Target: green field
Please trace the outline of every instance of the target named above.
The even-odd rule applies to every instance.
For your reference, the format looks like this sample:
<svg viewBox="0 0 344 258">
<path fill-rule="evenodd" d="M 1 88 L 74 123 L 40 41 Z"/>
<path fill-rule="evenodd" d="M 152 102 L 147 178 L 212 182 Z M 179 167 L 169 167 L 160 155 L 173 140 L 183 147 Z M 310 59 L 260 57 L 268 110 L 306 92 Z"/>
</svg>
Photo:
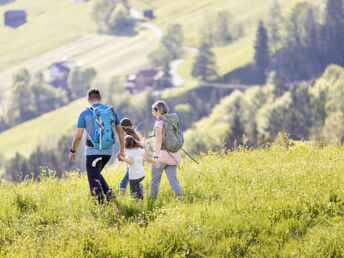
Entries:
<svg viewBox="0 0 344 258">
<path fill-rule="evenodd" d="M 148 201 L 147 196 L 149 189 L 149 168 L 146 169 L 147 176 L 144 181 L 145 193 L 145 201 L 133 201 L 127 198 L 117 198 L 118 214 L 114 212 L 111 204 L 95 205 L 89 198 L 89 191 L 86 176 L 72 173 L 62 180 L 43 177 L 40 182 L 26 181 L 19 184 L 3 182 L 0 188 L 0 256 L 17 257 L 212 257 L 291 257 L 340 257 L 344 255 L 344 230 L 343 217 L 344 193 L 343 189 L 344 173 L 343 147 L 329 146 L 321 148 L 300 142 L 288 149 L 281 146 L 275 146 L 269 149 L 248 151 L 242 150 L 224 155 L 216 154 L 202 155 L 199 166 L 186 160 L 177 173 L 185 195 L 185 202 L 174 198 L 165 175 L 163 177 L 158 200 L 153 203 Z M 115 190 L 124 171 L 124 166 L 107 168 L 104 176 Z"/>
<path fill-rule="evenodd" d="M 25 61 L 68 43 L 76 40 L 86 35 L 95 31 L 95 24 L 90 18 L 91 2 L 79 3 L 69 0 L 50 1 L 44 0 L 17 0 L 5 5 L 0 5 L 0 14 L 3 18 L 3 14 L 6 10 L 19 9 L 24 9 L 27 13 L 27 23 L 15 29 L 5 26 L 1 23 L 0 30 L 1 35 L 0 44 L 0 71 L 15 65 L 20 64 Z"/>
<path fill-rule="evenodd" d="M 64 56 L 83 62 L 85 66 L 92 66 L 97 69 L 102 83 L 113 75 L 118 74 L 125 74 L 147 66 L 146 54 L 158 44 L 151 31 L 141 31 L 136 37 L 120 37 L 90 34 L 86 36 L 81 36 L 95 30 L 88 16 L 90 11 L 89 3 L 75 3 L 71 1 L 64 0 L 52 5 L 45 1 L 37 1 L 31 4 L 29 0 L 18 0 L 6 5 L 0 6 L 0 10 L 4 11 L 10 8 L 27 8 L 33 13 L 29 17 L 29 23 L 15 30 L 7 28 L 2 28 L 8 35 L 0 40 L 0 43 L 11 38 L 20 37 L 40 41 L 42 46 L 31 53 L 33 58 L 25 62 L 15 66 L 4 72 L 0 73 L 0 87 L 10 83 L 12 73 L 23 66 L 34 72 L 47 67 L 51 62 L 59 60 Z M 156 10 L 157 19 L 151 21 L 162 27 L 168 23 L 181 22 L 186 36 L 186 44 L 194 45 L 197 39 L 199 23 L 204 17 L 206 11 L 215 12 L 224 8 L 235 14 L 236 19 L 245 25 L 246 36 L 228 46 L 214 48 L 217 60 L 218 71 L 220 76 L 245 65 L 253 60 L 253 45 L 256 26 L 259 19 L 265 17 L 270 1 L 266 0 L 262 1 L 242 0 L 244 1 L 204 0 L 200 1 L 192 0 L 187 2 L 180 0 L 173 1 L 159 0 L 149 2 L 133 0 L 131 3 L 133 7 L 141 10 L 152 5 Z M 12 157 L 17 152 L 27 155 L 36 148 L 38 144 L 53 145 L 54 141 L 46 143 L 40 139 L 49 139 L 52 133 L 54 139 L 67 130 L 65 126 L 75 123 L 75 119 L 70 119 L 69 115 L 79 112 L 79 108 L 75 109 L 72 104 L 60 110 L 55 111 L 16 127 L 0 134 L 0 141 L 5 143 L 0 145 L 0 153 L 7 158 Z M 75 25 L 66 28 L 77 29 L 78 33 L 72 33 L 67 30 L 65 36 L 72 35 L 76 38 L 66 38 L 64 42 L 57 40 L 65 38 L 59 33 L 55 33 L 57 45 L 49 45 L 49 41 L 44 41 L 39 38 L 45 33 L 31 26 L 39 26 L 43 30 L 48 30 L 50 26 L 43 26 L 43 24 L 53 23 L 50 27 L 51 31 L 64 29 L 56 20 L 63 14 L 65 9 L 75 11 L 76 16 L 70 15 L 64 21 Z M 197 86 L 197 81 L 190 76 L 194 55 L 190 56 L 178 69 L 184 79 L 185 85 L 174 90 L 167 92 L 164 97 L 179 95 L 188 90 Z M 22 58 L 26 55 L 16 53 L 25 42 L 17 42 L 11 46 L 5 46 L 14 50 L 7 49 L 8 54 Z M 297 1 L 285 1 L 279 1 L 283 3 L 284 13 L 289 14 L 291 5 Z M 60 121 L 50 126 L 51 121 Z M 74 103 L 85 103 L 83 99 Z M 44 52 L 58 46 L 58 48 Z M 31 31 L 31 37 L 27 35 Z M 37 35 L 32 32 L 38 31 Z M 82 38 L 74 41 L 77 37 Z M 34 22 L 30 23 L 31 18 Z M 79 104 L 78 107 L 84 106 Z M 36 45 L 32 42 L 32 46 Z"/>
<path fill-rule="evenodd" d="M 136 37 L 121 37 L 106 35 L 98 35 L 94 34 L 86 36 L 81 39 L 50 51 L 5 71 L 0 74 L 0 80 L 4 83 L 0 84 L 7 89 L 10 87 L 12 80 L 12 74 L 19 70 L 21 67 L 25 67 L 33 74 L 39 71 L 44 71 L 46 76 L 45 80 L 48 80 L 48 67 L 54 62 L 61 61 L 63 57 L 67 57 L 68 59 L 77 63 L 81 62 L 84 67 L 92 67 L 96 69 L 98 73 L 98 80 L 107 84 L 111 77 L 115 75 L 125 75 L 129 73 L 133 73 L 147 66 L 149 62 L 146 56 L 154 48 L 156 43 L 153 38 L 151 32 L 147 31 L 142 31 Z"/>
<path fill-rule="evenodd" d="M 17 151 L 25 156 L 29 156 L 33 150 L 39 146 L 45 148 L 55 147 L 59 138 L 75 128 L 78 116 L 82 109 L 89 105 L 86 99 L 79 99 L 66 106 L 41 116 L 38 118 L 23 123 L 15 127 L 0 134 L 0 140 L 2 143 L 0 149 L 0 153 L 7 159 L 13 157 Z"/>
</svg>

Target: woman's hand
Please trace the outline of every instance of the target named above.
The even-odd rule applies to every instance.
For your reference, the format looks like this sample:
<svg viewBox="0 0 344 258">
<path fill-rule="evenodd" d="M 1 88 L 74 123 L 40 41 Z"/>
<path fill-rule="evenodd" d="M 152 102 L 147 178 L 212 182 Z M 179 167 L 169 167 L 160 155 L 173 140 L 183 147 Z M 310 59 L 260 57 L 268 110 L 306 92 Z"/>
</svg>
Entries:
<svg viewBox="0 0 344 258">
<path fill-rule="evenodd" d="M 160 166 L 160 162 L 158 160 L 154 160 L 154 164 L 156 167 L 157 168 L 161 167 Z"/>
</svg>

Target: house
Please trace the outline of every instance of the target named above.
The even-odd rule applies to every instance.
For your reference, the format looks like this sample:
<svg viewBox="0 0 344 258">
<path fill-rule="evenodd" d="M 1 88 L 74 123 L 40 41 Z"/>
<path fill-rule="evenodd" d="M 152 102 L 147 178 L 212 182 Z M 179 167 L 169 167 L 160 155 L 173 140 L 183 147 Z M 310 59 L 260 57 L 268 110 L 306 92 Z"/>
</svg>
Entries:
<svg viewBox="0 0 344 258">
<path fill-rule="evenodd" d="M 150 70 L 140 70 L 138 74 L 128 75 L 127 74 L 126 85 L 126 89 L 131 93 L 135 93 L 143 91 L 152 89 L 156 82 L 162 78 L 164 74 L 163 71 L 155 70 L 156 69 L 152 69 Z"/>
<path fill-rule="evenodd" d="M 146 17 L 150 19 L 154 19 L 155 17 L 152 9 L 145 9 L 143 13 L 144 15 L 144 17 Z"/>
<path fill-rule="evenodd" d="M 69 91 L 68 82 L 68 77 L 69 73 L 73 67 L 77 66 L 74 62 L 68 61 L 62 61 L 60 62 L 56 62 L 50 65 L 49 67 L 50 81 L 49 83 L 55 87 L 55 88 L 60 87 L 68 91 Z"/>
<path fill-rule="evenodd" d="M 9 10 L 4 13 L 4 22 L 5 26 L 15 27 L 19 27 L 21 25 L 26 23 L 27 21 L 27 15 L 25 10 Z"/>
</svg>

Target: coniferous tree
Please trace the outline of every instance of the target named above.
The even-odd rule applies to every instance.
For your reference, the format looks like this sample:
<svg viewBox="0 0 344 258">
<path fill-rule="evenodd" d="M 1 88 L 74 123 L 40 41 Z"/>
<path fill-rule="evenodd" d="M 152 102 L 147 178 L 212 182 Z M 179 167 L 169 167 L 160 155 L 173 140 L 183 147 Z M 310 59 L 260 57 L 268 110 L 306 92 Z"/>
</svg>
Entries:
<svg viewBox="0 0 344 258">
<path fill-rule="evenodd" d="M 255 49 L 255 56 L 254 54 L 255 65 L 257 69 L 260 73 L 261 77 L 262 80 L 266 81 L 266 75 L 268 71 L 270 63 L 270 56 L 268 44 L 268 37 L 267 32 L 262 21 L 260 21 L 259 26 L 257 31 L 257 35 L 254 47 Z"/>
<path fill-rule="evenodd" d="M 344 65 L 344 15 L 343 0 L 328 0 L 326 7 L 326 16 L 325 23 L 323 29 L 324 32 L 323 35 L 326 41 L 325 52 L 325 58 L 327 64 L 336 63 L 334 64 Z"/>
<path fill-rule="evenodd" d="M 216 78 L 217 74 L 215 66 L 216 66 L 215 57 L 213 53 L 210 48 L 210 45 L 206 42 L 203 41 L 199 50 L 199 52 L 193 65 L 192 71 L 191 75 L 196 78 L 198 78 L 203 81 L 209 81 L 212 79 Z"/>
<path fill-rule="evenodd" d="M 218 43 L 220 45 L 225 45 L 229 43 L 232 39 L 229 28 L 229 19 L 230 15 L 229 12 L 225 11 L 221 11 L 217 13 L 216 22 L 215 35 L 216 43 Z"/>
<path fill-rule="evenodd" d="M 306 21 L 304 26 L 305 30 L 305 47 L 306 51 L 305 52 L 306 56 L 305 61 L 305 66 L 307 66 L 308 72 L 310 74 L 313 76 L 316 76 L 321 73 L 324 68 L 323 61 L 321 57 L 321 53 L 320 44 L 322 40 L 319 36 L 320 36 L 319 24 L 316 22 L 313 8 L 309 8 L 307 15 Z"/>
<path fill-rule="evenodd" d="M 278 0 L 273 0 L 270 6 L 267 24 L 268 29 L 269 33 L 269 42 L 270 48 L 272 52 L 276 51 L 280 46 L 282 42 L 282 32 L 284 21 L 284 19 L 281 13 L 281 8 L 279 3 Z"/>
<path fill-rule="evenodd" d="M 282 76 L 278 76 L 278 77 L 275 81 L 274 86 L 275 84 L 274 93 L 276 97 L 281 97 L 284 93 L 285 92 L 289 90 L 288 84 L 287 80 L 285 76 L 281 75 Z"/>
<path fill-rule="evenodd" d="M 243 136 L 245 134 L 245 130 L 243 125 L 241 121 L 242 114 L 240 113 L 242 112 L 239 103 L 235 103 L 231 121 L 230 124 L 230 128 L 227 135 L 225 139 L 226 147 L 233 148 L 235 144 L 234 143 L 235 141 L 237 145 L 241 145 Z"/>
</svg>

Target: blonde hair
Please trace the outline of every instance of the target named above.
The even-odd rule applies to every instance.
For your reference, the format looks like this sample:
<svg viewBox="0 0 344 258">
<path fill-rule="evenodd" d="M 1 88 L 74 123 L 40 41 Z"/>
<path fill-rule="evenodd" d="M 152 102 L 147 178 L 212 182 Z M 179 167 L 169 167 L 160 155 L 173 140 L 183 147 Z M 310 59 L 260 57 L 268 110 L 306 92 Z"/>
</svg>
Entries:
<svg viewBox="0 0 344 258">
<path fill-rule="evenodd" d="M 159 110 L 162 115 L 166 114 L 167 112 L 168 114 L 169 108 L 166 102 L 161 100 L 160 100 L 156 102 L 152 105 L 152 109 L 156 110 L 155 111 Z"/>
</svg>

